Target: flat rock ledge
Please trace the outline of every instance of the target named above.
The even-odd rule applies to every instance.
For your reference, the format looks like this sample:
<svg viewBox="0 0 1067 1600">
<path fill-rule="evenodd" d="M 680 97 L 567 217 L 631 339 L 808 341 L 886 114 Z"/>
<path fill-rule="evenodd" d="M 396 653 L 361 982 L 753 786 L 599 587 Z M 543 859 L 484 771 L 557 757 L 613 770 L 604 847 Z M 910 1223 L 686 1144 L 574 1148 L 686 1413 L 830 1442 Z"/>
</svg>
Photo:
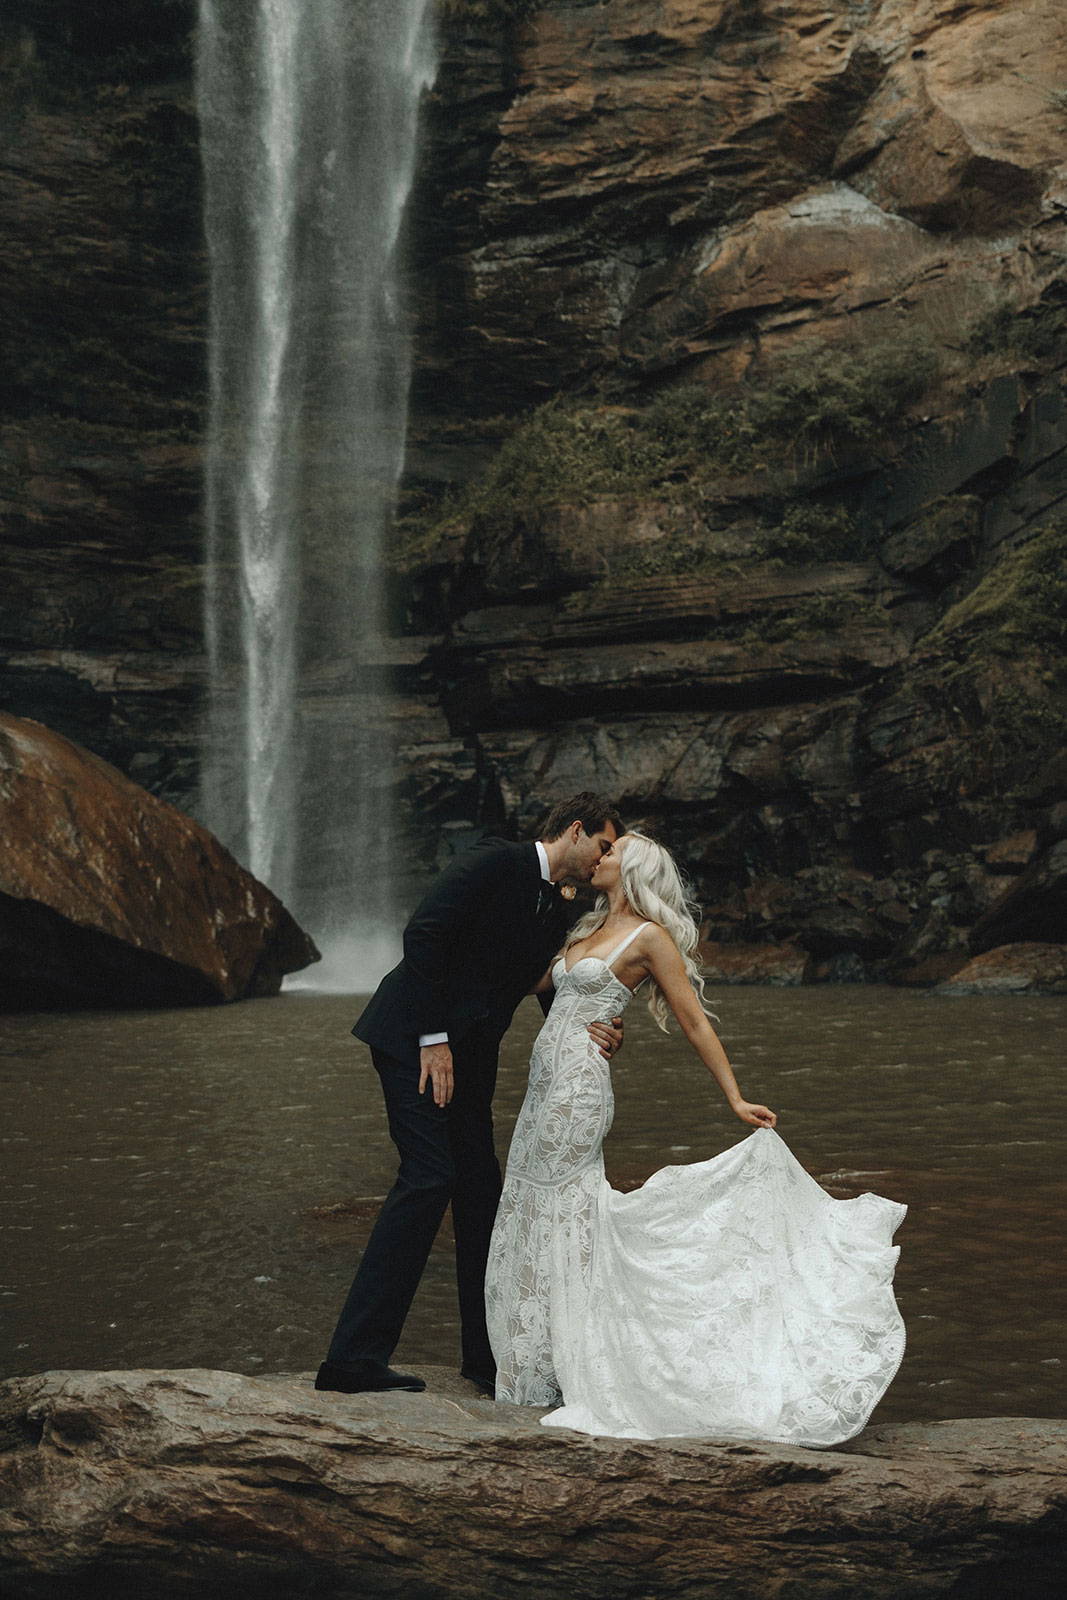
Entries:
<svg viewBox="0 0 1067 1600">
<path fill-rule="evenodd" d="M 315 1394 L 308 1374 L 262 1378 L 194 1368 L 180 1371 L 52 1372 L 0 1384 L 0 1594 L 13 1600 L 162 1600 L 221 1595 L 227 1600 L 399 1596 L 409 1600 L 643 1600 L 658 1595 L 726 1600 L 893 1600 L 948 1595 L 958 1600 L 1032 1600 L 1061 1593 L 1067 1549 L 1067 1422 L 1019 1418 L 876 1426 L 837 1451 L 678 1440 L 653 1443 L 597 1439 L 539 1427 L 539 1412 L 497 1407 L 450 1371 L 426 1368 L 427 1393 L 351 1397 Z"/>
</svg>

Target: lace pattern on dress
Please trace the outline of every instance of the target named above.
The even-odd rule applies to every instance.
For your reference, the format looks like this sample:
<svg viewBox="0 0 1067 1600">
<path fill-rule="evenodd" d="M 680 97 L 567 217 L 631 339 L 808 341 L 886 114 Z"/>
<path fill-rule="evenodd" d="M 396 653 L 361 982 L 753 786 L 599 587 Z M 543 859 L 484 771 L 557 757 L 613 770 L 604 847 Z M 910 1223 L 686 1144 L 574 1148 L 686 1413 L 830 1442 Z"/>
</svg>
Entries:
<svg viewBox="0 0 1067 1600">
<path fill-rule="evenodd" d="M 891 1289 L 897 1251 L 890 1239 L 906 1208 L 874 1195 L 835 1201 L 801 1168 L 777 1134 L 761 1129 L 710 1161 L 662 1169 L 633 1193 L 615 1193 L 604 1178 L 601 1149 L 614 1109 L 608 1064 L 585 1031 L 590 1022 L 619 1014 L 632 995 L 600 957 L 586 957 L 555 968 L 556 999 L 534 1046 L 528 1091 L 515 1131 L 488 1263 L 486 1297 L 490 1336 L 498 1364 L 497 1400 L 544 1407 L 564 1402 L 544 1423 L 592 1433 L 642 1438 L 704 1434 L 827 1446 L 859 1432 L 898 1368 L 905 1334 Z"/>
</svg>

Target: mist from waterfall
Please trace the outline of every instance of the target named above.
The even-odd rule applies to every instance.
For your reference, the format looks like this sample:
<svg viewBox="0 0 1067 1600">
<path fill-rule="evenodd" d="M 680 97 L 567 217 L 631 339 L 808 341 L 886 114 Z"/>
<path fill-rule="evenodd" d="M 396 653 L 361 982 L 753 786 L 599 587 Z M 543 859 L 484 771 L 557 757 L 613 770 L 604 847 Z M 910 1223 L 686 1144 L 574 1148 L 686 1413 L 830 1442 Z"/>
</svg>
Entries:
<svg viewBox="0 0 1067 1600">
<path fill-rule="evenodd" d="M 403 462 L 410 354 L 397 271 L 402 224 L 414 170 L 419 101 L 436 68 L 428 0 L 200 0 L 197 76 L 210 272 L 210 424 L 206 472 L 206 629 L 211 688 L 201 789 L 204 819 L 237 856 L 278 894 L 321 946 L 325 962 L 310 971 L 314 987 L 364 988 L 385 970 L 396 938 L 390 853 L 393 759 L 383 617 L 382 547 Z"/>
</svg>

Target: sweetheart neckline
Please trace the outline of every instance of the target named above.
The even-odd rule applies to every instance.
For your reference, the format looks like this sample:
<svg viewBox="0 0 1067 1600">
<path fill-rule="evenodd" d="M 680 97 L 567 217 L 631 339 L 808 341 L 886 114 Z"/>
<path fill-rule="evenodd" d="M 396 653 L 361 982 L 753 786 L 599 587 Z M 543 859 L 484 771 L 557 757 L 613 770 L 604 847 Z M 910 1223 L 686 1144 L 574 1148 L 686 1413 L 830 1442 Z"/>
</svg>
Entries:
<svg viewBox="0 0 1067 1600">
<path fill-rule="evenodd" d="M 578 958 L 570 969 L 566 964 L 566 947 L 557 960 L 563 964 L 564 974 L 572 971 L 584 960 L 598 961 L 603 965 L 621 982 L 614 970 L 613 964 L 632 944 L 636 938 L 649 924 L 647 920 L 641 922 L 619 943 L 613 947 L 607 958 L 591 955 Z M 623 983 L 623 987 L 630 987 Z M 636 992 L 630 989 L 630 993 Z"/>
<path fill-rule="evenodd" d="M 586 961 L 596 961 L 604 966 L 616 976 L 613 969 L 608 961 L 603 958 L 596 956 L 589 956 L 578 958 L 571 968 L 567 968 L 565 956 L 561 956 L 557 958 L 557 964 L 562 964 L 565 974 L 568 974 L 576 969 L 576 967 Z"/>
<path fill-rule="evenodd" d="M 564 975 L 570 975 L 576 970 L 577 966 L 587 961 L 596 961 L 609 972 L 614 980 L 632 996 L 637 992 L 629 987 L 603 958 L 594 956 L 581 957 L 575 962 L 573 967 L 569 968 L 566 966 L 565 957 L 561 956 L 557 959 L 556 965 L 562 966 Z"/>
</svg>

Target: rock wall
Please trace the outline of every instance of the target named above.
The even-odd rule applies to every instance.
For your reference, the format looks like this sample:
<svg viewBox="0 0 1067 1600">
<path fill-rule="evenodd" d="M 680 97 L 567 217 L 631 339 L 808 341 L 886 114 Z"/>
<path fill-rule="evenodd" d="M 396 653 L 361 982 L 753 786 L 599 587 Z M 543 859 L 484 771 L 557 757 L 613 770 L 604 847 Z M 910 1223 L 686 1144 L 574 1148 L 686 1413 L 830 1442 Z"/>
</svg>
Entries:
<svg viewBox="0 0 1067 1600">
<path fill-rule="evenodd" d="M 527 830 L 560 791 L 592 783 L 615 793 L 680 851 L 708 909 L 708 937 L 740 956 L 753 946 L 784 944 L 791 974 L 938 981 L 998 942 L 998 906 L 1024 869 L 1052 883 L 1038 929 L 1007 905 L 1008 940 L 1067 941 L 1054 849 L 1063 832 L 1063 610 L 1067 325 L 1067 18 L 1057 0 L 757 0 L 441 0 L 442 71 L 426 109 L 425 155 L 410 230 L 417 354 L 409 470 L 395 544 L 393 669 L 399 689 L 407 894 L 473 829 Z M 188 809 L 194 802 L 201 693 L 199 486 L 207 314 L 191 67 L 193 0 L 51 4 L 12 0 L 0 22 L 6 146 L 0 267 L 12 361 L 0 395 L 0 488 L 5 518 L 0 680 L 8 709 L 43 720 Z"/>
<path fill-rule="evenodd" d="M 409 503 L 397 550 L 398 611 L 428 638 L 420 682 L 436 687 L 444 720 L 420 760 L 427 701 L 419 696 L 408 760 L 420 794 L 460 823 L 476 798 L 483 819 L 531 827 L 551 797 L 590 780 L 652 823 L 683 855 L 709 911 L 708 936 L 720 947 L 785 942 L 790 974 L 937 981 L 965 961 L 971 926 L 994 912 L 1021 867 L 1004 841 L 1028 839 L 1035 871 L 1062 831 L 1063 770 L 1049 761 L 1067 729 L 1062 630 L 1067 423 L 1064 394 L 1067 16 L 1053 3 L 738 4 L 673 0 L 515 7 L 495 26 L 456 0 L 429 122 L 431 137 L 414 237 L 424 244 Z M 703 450 L 675 431 L 676 457 L 651 473 L 637 463 L 658 406 L 697 390 L 708 398 Z M 574 402 L 555 428 L 512 421 L 563 389 Z M 1067 939 L 1062 899 L 1050 924 L 1011 938 Z M 903 360 L 918 380 L 893 399 Z M 574 452 L 599 427 L 599 451 Z"/>
<path fill-rule="evenodd" d="M 198 136 L 192 85 L 192 0 L 121 4 L 114 0 L 10 0 L 0 17 L 0 80 L 5 158 L 0 176 L 0 291 L 5 309 L 0 417 L 3 588 L 0 603 L 0 679 L 5 709 L 40 720 L 105 756 L 146 786 L 188 808 L 195 786 L 203 671 L 201 613 L 201 446 L 206 390 L 206 267 L 201 236 Z"/>
</svg>

